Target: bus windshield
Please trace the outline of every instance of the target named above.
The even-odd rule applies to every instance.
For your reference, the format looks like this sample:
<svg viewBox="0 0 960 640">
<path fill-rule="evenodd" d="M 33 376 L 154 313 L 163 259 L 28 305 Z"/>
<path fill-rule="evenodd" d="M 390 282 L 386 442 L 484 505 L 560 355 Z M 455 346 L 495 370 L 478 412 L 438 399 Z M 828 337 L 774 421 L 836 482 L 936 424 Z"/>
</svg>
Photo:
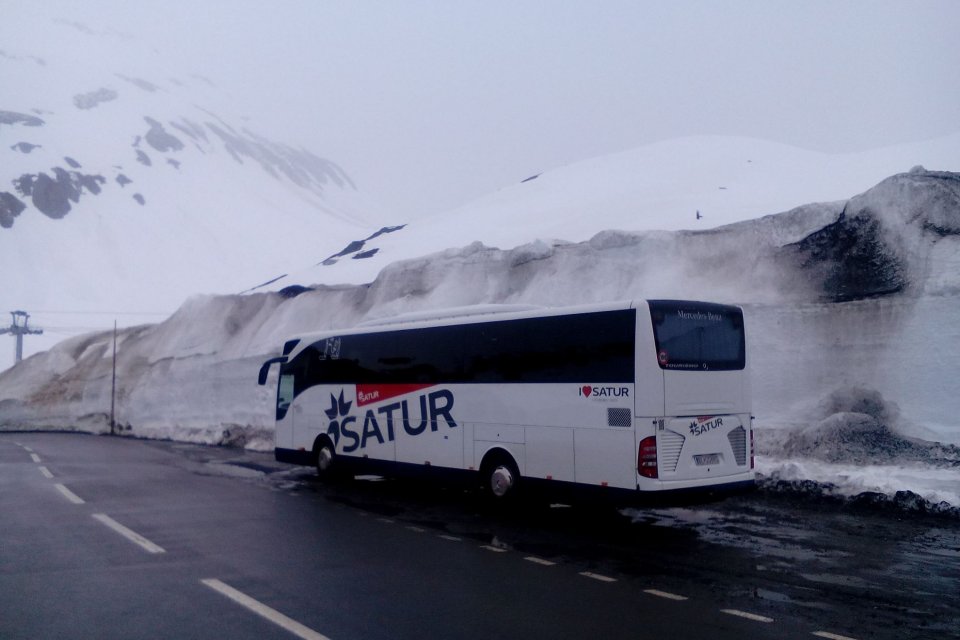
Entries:
<svg viewBox="0 0 960 640">
<path fill-rule="evenodd" d="M 658 361 L 661 369 L 680 370 L 741 370 L 745 368 L 745 344 L 742 311 L 736 307 L 716 304 L 662 300 L 649 301 Z"/>
</svg>

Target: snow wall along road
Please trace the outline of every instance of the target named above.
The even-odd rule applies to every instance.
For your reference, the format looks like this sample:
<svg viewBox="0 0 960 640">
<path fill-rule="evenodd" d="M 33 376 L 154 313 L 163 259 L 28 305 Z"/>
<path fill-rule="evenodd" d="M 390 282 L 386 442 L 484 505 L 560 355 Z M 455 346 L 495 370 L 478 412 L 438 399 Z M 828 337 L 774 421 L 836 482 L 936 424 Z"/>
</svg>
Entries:
<svg viewBox="0 0 960 640">
<path fill-rule="evenodd" d="M 960 443 L 960 383 L 956 382 L 960 352 L 960 174 L 916 170 L 892 177 L 846 202 L 806 205 L 785 213 L 705 231 L 645 232 L 607 231 L 581 243 L 536 242 L 506 251 L 477 244 L 387 266 L 373 283 L 241 296 L 195 297 L 163 323 L 123 330 L 119 339 L 116 420 L 133 434 L 215 443 L 232 442 L 258 448 L 271 448 L 273 389 L 255 384 L 260 363 L 278 353 L 285 339 L 303 332 L 345 327 L 398 313 L 487 303 L 523 303 L 554 306 L 633 298 L 689 298 L 739 304 L 745 306 L 758 428 L 807 426 L 840 415 L 870 415 L 894 434 L 950 443 Z M 0 424 L 8 428 L 45 427 L 106 431 L 110 405 L 112 334 L 102 332 L 71 339 L 0 374 Z"/>
</svg>

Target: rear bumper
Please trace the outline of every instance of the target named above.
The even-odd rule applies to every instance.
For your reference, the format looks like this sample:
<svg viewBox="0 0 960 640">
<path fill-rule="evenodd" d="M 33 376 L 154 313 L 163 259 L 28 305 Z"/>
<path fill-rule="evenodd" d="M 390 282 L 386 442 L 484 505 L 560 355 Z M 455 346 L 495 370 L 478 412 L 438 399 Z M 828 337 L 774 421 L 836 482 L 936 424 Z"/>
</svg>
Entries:
<svg viewBox="0 0 960 640">
<path fill-rule="evenodd" d="M 749 493 L 756 489 L 756 483 L 753 479 L 750 480 L 707 486 L 678 489 L 669 489 L 656 492 L 637 491 L 633 496 L 628 506 L 644 508 L 654 508 L 688 506 L 708 503 L 722 500 L 726 498 Z"/>
<path fill-rule="evenodd" d="M 726 476 L 681 480 L 661 479 L 650 479 L 638 476 L 637 481 L 637 487 L 640 493 L 652 493 L 686 491 L 707 491 L 715 489 L 721 490 L 725 487 L 731 487 L 752 486 L 755 482 L 756 475 L 755 470 L 751 469 L 746 471 Z"/>
</svg>

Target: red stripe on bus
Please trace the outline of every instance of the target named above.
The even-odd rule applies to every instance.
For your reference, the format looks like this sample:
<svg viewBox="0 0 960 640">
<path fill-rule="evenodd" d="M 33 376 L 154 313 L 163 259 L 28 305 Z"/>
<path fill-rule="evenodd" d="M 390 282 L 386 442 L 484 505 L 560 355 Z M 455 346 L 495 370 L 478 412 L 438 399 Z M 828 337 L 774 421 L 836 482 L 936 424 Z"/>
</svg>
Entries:
<svg viewBox="0 0 960 640">
<path fill-rule="evenodd" d="M 363 406 L 379 402 L 407 394 L 416 392 L 435 385 L 419 383 L 421 384 L 356 384 L 357 406 Z"/>
</svg>

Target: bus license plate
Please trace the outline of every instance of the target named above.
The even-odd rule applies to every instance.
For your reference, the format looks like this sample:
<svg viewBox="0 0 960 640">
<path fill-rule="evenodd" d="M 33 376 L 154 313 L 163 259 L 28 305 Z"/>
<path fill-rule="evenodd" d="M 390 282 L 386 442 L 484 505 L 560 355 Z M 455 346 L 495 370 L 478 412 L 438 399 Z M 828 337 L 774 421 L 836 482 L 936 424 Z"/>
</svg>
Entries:
<svg viewBox="0 0 960 640">
<path fill-rule="evenodd" d="M 697 466 L 702 466 L 715 465 L 720 463 L 720 457 L 718 453 L 713 453 L 711 454 L 704 454 L 694 455 L 695 462 Z"/>
</svg>

